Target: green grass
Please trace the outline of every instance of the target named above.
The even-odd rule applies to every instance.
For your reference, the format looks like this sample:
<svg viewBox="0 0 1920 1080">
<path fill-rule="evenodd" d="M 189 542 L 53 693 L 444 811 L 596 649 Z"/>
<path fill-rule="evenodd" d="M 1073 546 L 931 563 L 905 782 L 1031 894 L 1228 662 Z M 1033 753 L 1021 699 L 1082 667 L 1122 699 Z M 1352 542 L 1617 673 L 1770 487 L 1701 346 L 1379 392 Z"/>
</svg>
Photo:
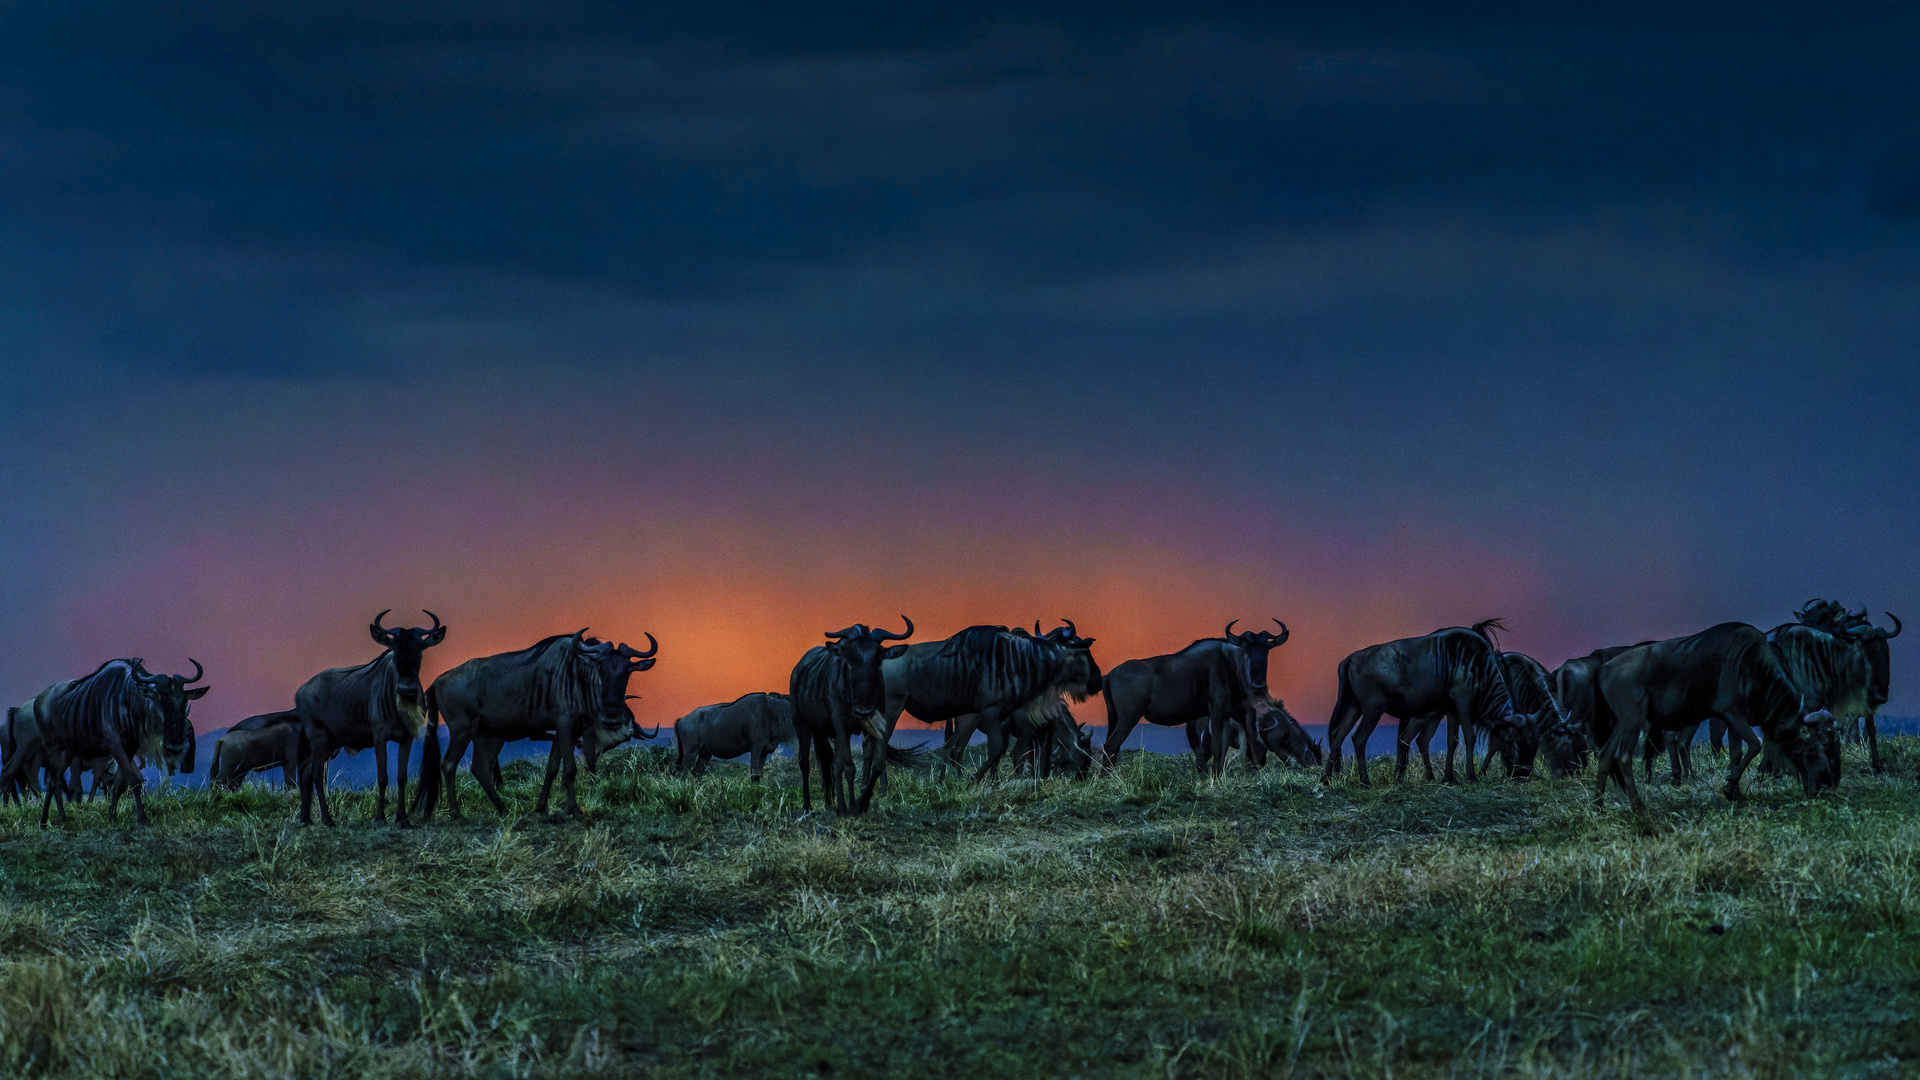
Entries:
<svg viewBox="0 0 1920 1080">
<path fill-rule="evenodd" d="M 371 824 L 371 794 L 336 793 L 341 829 L 291 828 L 297 800 L 265 788 L 153 799 L 154 828 L 107 827 L 100 802 L 81 809 L 68 829 L 39 830 L 36 807 L 0 810 L 0 1074 L 91 1077 L 678 1076 L 1134 1077 L 1796 1076 L 1905 1074 L 1920 1064 L 1920 739 L 1889 740 L 1891 773 L 1873 778 L 1855 756 L 1838 795 L 1806 801 L 1784 780 L 1760 780 L 1742 807 L 1719 801 L 1706 778 L 1686 788 L 1648 785 L 1649 812 L 1590 807 L 1591 779 L 1453 788 L 1417 781 L 1321 787 L 1312 774 L 1275 769 L 1200 782 L 1186 759 L 1134 754 L 1114 777 L 977 787 L 947 776 L 902 773 L 865 819 L 800 814 L 794 765 L 778 760 L 761 786 L 728 764 L 696 783 L 672 778 L 664 750 L 618 751 L 581 784 L 584 821 L 530 817 L 538 774 L 521 762 L 506 770 L 513 817 L 501 823 L 463 775 L 471 822 L 406 831 Z"/>
</svg>

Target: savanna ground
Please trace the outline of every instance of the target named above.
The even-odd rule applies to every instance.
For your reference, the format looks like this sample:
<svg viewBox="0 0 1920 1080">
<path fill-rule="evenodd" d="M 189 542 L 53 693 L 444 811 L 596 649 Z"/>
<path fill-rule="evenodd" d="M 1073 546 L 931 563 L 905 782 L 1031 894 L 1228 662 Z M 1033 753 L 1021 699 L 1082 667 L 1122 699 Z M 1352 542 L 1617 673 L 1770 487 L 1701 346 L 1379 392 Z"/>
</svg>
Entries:
<svg viewBox="0 0 1920 1080">
<path fill-rule="evenodd" d="M 1649 812 L 1590 808 L 1591 779 L 1451 788 L 1423 782 L 1319 785 L 1314 774 L 1277 769 L 1197 781 L 1188 759 L 1132 754 L 1117 776 L 976 787 L 943 775 L 902 773 L 865 819 L 800 814 L 793 763 L 779 760 L 757 786 L 735 764 L 692 783 L 671 777 L 665 750 L 618 751 L 582 787 L 584 821 L 531 817 L 532 765 L 508 767 L 513 816 L 405 831 L 372 825 L 369 792 L 336 792 L 344 827 L 293 829 L 294 798 L 253 785 L 236 796 L 193 791 L 154 800 L 155 828 L 107 827 L 101 802 L 43 833 L 31 809 L 0 810 L 0 1075 L 97 1077 L 552 1076 L 1791 1076 L 1903 1074 L 1920 1061 L 1920 739 L 1897 739 L 1886 777 L 1867 776 L 1854 750 L 1839 794 L 1807 801 L 1783 780 L 1761 780 L 1744 807 L 1719 801 L 1706 777 L 1684 789 L 1651 784 Z M 484 803 L 463 773 L 469 814 Z"/>
</svg>

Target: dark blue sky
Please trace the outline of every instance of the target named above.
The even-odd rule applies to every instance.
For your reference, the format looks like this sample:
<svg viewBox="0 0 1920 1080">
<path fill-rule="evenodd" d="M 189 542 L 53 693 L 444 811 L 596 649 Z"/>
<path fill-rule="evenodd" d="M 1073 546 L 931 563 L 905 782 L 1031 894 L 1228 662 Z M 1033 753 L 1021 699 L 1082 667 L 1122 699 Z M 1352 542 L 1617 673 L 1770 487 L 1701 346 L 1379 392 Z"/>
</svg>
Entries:
<svg viewBox="0 0 1920 1080">
<path fill-rule="evenodd" d="M 686 648 L 763 650 L 763 661 L 659 668 L 675 705 L 774 683 L 818 627 L 929 609 L 956 623 L 1104 613 L 1122 653 L 1156 652 L 1269 609 L 1296 622 L 1296 660 L 1280 674 L 1309 703 L 1331 695 L 1331 661 L 1371 641 L 1504 613 L 1543 660 L 1734 618 L 1770 625 L 1816 593 L 1920 615 L 1915 488 L 1920 262 L 1920 23 L 1904 5 L 1341 5 L 1337 14 L 1272 5 L 898 5 L 62 4 L 0 10 L 0 391 L 15 431 L 0 465 L 0 694 L 18 696 L 119 653 L 207 661 L 232 694 L 202 711 L 269 709 L 312 669 L 361 658 L 372 610 L 427 606 L 473 630 L 446 661 L 594 621 L 626 635 L 676 627 Z"/>
</svg>

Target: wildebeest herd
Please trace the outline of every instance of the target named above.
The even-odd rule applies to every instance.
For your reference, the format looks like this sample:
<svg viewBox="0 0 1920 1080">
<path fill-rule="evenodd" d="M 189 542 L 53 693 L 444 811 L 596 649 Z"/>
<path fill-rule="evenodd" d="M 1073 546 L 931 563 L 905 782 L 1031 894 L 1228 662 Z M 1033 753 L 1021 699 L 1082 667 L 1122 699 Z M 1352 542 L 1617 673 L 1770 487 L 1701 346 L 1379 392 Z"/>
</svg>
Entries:
<svg viewBox="0 0 1920 1080">
<path fill-rule="evenodd" d="M 1541 756 L 1553 775 L 1569 775 L 1596 761 L 1598 803 L 1611 779 L 1639 806 L 1632 765 L 1643 744 L 1647 771 L 1666 752 L 1676 783 L 1691 772 L 1691 747 L 1703 722 L 1717 754 L 1724 738 L 1731 759 L 1724 794 L 1738 800 L 1742 775 L 1757 758 L 1799 779 L 1808 795 L 1839 783 L 1841 737 L 1864 733 L 1872 769 L 1882 770 L 1875 719 L 1890 689 L 1888 640 L 1898 634 L 1833 601 L 1813 600 L 1772 631 L 1730 622 L 1684 637 L 1602 648 L 1549 670 L 1533 658 L 1497 647 L 1498 619 L 1366 647 L 1342 660 L 1326 747 L 1316 743 L 1267 687 L 1268 658 L 1290 632 L 1226 630 L 1171 654 L 1127 661 L 1104 674 L 1077 627 L 972 626 L 940 641 L 905 644 L 914 632 L 852 624 L 806 652 L 792 670 L 787 693 L 756 693 L 694 710 L 674 726 L 681 774 L 701 774 L 711 759 L 750 755 L 753 780 L 780 744 L 796 741 L 804 809 L 811 810 L 814 760 L 827 804 L 840 813 L 863 813 L 886 784 L 886 767 L 919 758 L 890 741 L 902 714 L 945 727 L 941 758 L 957 767 L 974 732 L 985 734 L 986 758 L 972 778 L 992 776 L 1011 747 L 1016 767 L 1043 778 L 1058 769 L 1079 777 L 1117 765 L 1120 748 L 1138 723 L 1185 727 L 1198 769 L 1220 775 L 1236 745 L 1253 769 L 1276 757 L 1334 779 L 1350 738 L 1359 782 L 1369 782 L 1364 747 L 1384 715 L 1399 720 L 1395 775 L 1402 778 L 1416 746 L 1432 780 L 1429 739 L 1447 722 L 1443 780 L 1455 782 L 1455 753 L 1465 746 L 1465 779 L 1477 780 L 1476 747 L 1484 740 L 1487 767 L 1500 756 L 1506 778 L 1531 776 Z M 563 778 L 565 811 L 577 814 L 575 752 L 592 771 L 603 753 L 633 737 L 650 738 L 628 706 L 630 676 L 654 666 L 659 645 L 650 633 L 646 651 L 587 636 L 586 630 L 546 638 L 519 651 L 468 660 L 421 687 L 421 657 L 449 632 L 430 611 L 431 627 L 386 627 L 384 611 L 368 627 L 382 654 L 361 666 L 324 670 L 296 689 L 293 709 L 250 717 L 230 727 L 209 761 L 210 782 L 233 790 L 252 772 L 276 768 L 300 791 L 299 822 L 309 825 L 316 794 L 322 822 L 331 826 L 325 767 L 340 749 L 376 751 L 376 820 L 386 820 L 388 743 L 397 744 L 396 823 L 430 817 L 443 797 L 450 817 L 461 818 L 455 773 L 470 747 L 470 775 L 501 814 L 499 753 L 509 740 L 550 741 L 537 811 L 546 812 L 555 776 Z M 41 822 L 87 789 L 107 791 L 109 820 L 130 790 L 138 823 L 147 824 L 141 768 L 150 763 L 171 774 L 195 772 L 190 703 L 208 692 L 197 660 L 193 676 L 150 673 L 139 659 L 113 659 L 85 677 L 54 684 L 8 712 L 0 738 L 0 798 L 41 797 Z M 1097 751 L 1067 704 L 1104 695 L 1109 735 Z M 406 771 L 415 739 L 425 742 L 416 793 L 409 802 Z"/>
</svg>

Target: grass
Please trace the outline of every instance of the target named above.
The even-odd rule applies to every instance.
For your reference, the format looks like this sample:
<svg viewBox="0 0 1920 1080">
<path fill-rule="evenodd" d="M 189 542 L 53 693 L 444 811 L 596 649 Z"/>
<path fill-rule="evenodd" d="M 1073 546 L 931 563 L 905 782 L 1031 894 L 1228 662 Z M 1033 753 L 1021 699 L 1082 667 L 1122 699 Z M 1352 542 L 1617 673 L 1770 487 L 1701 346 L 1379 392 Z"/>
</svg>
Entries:
<svg viewBox="0 0 1920 1080">
<path fill-rule="evenodd" d="M 512 817 L 406 831 L 371 824 L 371 793 L 336 793 L 343 828 L 294 829 L 295 799 L 262 787 L 155 798 L 153 829 L 108 828 L 101 803 L 81 809 L 68 829 L 39 830 L 36 808 L 0 810 L 0 1075 L 103 1077 L 1077 1076 L 1081 1077 L 1856 1076 L 1908 1074 L 1920 1060 L 1920 739 L 1888 740 L 1889 775 L 1874 778 L 1854 756 L 1838 795 L 1807 801 L 1782 779 L 1757 782 L 1747 805 L 1728 807 L 1703 779 L 1685 788 L 1649 785 L 1650 811 L 1590 807 L 1591 778 L 1449 788 L 1423 782 L 1319 785 L 1312 774 L 1276 769 L 1197 781 L 1187 759 L 1136 754 L 1112 777 L 975 787 L 948 776 L 902 773 L 865 819 L 800 814 L 794 764 L 777 760 L 760 786 L 728 764 L 696 783 L 673 778 L 665 750 L 620 750 L 581 785 L 584 821 L 531 817 L 535 765 L 508 766 Z"/>
</svg>

